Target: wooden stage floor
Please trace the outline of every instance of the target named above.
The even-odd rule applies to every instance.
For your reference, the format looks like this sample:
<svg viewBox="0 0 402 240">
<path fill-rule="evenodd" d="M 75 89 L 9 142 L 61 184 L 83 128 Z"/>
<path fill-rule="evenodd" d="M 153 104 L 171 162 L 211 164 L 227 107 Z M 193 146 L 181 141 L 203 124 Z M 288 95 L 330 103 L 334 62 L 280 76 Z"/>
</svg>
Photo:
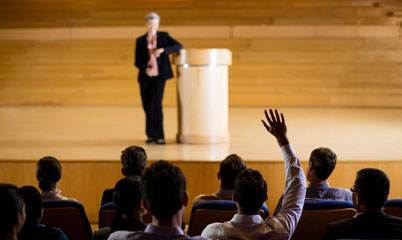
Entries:
<svg viewBox="0 0 402 240">
<path fill-rule="evenodd" d="M 46 155 L 51 155 L 65 161 L 86 160 L 107 161 L 114 160 L 118 161 L 122 150 L 128 145 L 142 145 L 146 150 L 150 160 L 157 160 L 161 159 L 178 161 L 182 160 L 207 161 L 220 160 L 230 153 L 237 153 L 246 160 L 261 161 L 265 160 L 280 161 L 282 158 L 273 138 L 267 134 L 260 121 L 263 117 L 263 107 L 230 107 L 230 142 L 226 144 L 204 145 L 176 144 L 175 137 L 177 130 L 177 109 L 173 107 L 164 107 L 165 123 L 165 132 L 168 144 L 164 146 L 145 144 L 144 119 L 142 108 L 135 106 L 115 107 L 79 106 L 7 106 L 0 108 L 0 160 L 37 160 Z M 331 108 L 297 108 L 283 107 L 279 109 L 284 112 L 288 126 L 288 135 L 301 160 L 307 160 L 312 149 L 322 146 L 329 147 L 337 153 L 339 161 L 402 160 L 402 109 Z"/>
<path fill-rule="evenodd" d="M 130 106 L 123 107 L 63 106 L 18 106 L 16 107 L 0 107 L 0 182 L 14 183 L 18 186 L 30 185 L 38 186 L 34 175 L 36 162 L 43 156 L 52 155 L 61 160 L 63 168 L 63 176 L 59 186 L 65 195 L 78 199 L 84 206 L 89 219 L 93 223 L 97 222 L 101 197 L 104 189 L 111 188 L 121 177 L 120 153 L 128 145 L 140 145 L 145 147 L 150 161 L 162 159 L 169 160 L 182 169 L 187 179 L 189 198 L 194 199 L 198 194 L 215 192 L 219 186 L 216 176 L 220 160 L 230 153 L 237 153 L 245 159 L 248 167 L 258 169 L 268 182 L 268 195 L 267 206 L 272 211 L 283 192 L 284 176 L 282 157 L 275 140 L 267 134 L 260 121 L 263 117 L 263 108 L 239 107 L 230 108 L 230 144 L 201 145 L 175 144 L 175 137 L 177 130 L 177 109 L 173 107 L 165 107 L 165 128 L 168 144 L 164 146 L 144 144 L 144 115 L 140 107 Z M 369 167 L 380 168 L 387 173 L 391 181 L 391 189 L 390 198 L 402 198 L 402 109 L 308 108 L 280 108 L 285 114 L 288 126 L 289 137 L 305 169 L 311 150 L 320 146 L 325 146 L 334 150 L 338 156 L 338 164 L 330 179 L 331 186 L 349 188 L 353 183 L 357 170 Z M 187 210 L 183 219 L 188 222 L 191 210 Z"/>
</svg>

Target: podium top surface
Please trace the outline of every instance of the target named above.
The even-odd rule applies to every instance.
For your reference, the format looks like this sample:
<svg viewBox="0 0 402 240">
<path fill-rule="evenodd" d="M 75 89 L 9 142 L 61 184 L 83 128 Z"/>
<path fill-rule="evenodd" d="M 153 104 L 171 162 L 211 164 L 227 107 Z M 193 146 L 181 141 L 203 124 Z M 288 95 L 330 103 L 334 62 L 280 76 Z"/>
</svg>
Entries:
<svg viewBox="0 0 402 240">
<path fill-rule="evenodd" d="M 180 66 L 185 65 L 232 65 L 232 54 L 230 50 L 226 49 L 183 49 L 175 56 L 174 61 L 175 64 Z"/>
</svg>

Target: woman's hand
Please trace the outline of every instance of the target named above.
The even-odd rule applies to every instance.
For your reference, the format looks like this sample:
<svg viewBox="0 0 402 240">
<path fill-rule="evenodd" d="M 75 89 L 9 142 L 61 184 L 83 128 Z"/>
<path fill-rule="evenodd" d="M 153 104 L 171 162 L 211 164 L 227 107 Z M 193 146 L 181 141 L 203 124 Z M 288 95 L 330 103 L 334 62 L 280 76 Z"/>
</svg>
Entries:
<svg viewBox="0 0 402 240">
<path fill-rule="evenodd" d="M 159 49 L 155 49 L 153 52 L 153 53 L 157 58 L 165 51 L 164 48 L 157 48 Z"/>
</svg>

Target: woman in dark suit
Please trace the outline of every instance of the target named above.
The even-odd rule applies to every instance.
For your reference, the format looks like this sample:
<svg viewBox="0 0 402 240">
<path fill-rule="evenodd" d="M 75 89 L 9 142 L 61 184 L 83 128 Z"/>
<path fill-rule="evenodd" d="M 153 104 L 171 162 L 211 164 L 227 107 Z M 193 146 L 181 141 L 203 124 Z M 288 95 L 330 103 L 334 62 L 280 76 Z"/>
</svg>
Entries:
<svg viewBox="0 0 402 240">
<path fill-rule="evenodd" d="M 148 30 L 146 34 L 138 38 L 136 43 L 135 64 L 139 69 L 138 81 L 139 81 L 143 107 L 146 115 L 146 133 L 148 138 L 145 143 L 165 144 L 163 126 L 162 100 L 166 80 L 172 78 L 173 74 L 168 56 L 170 54 L 180 50 L 183 46 L 174 39 L 166 32 L 161 32 L 157 31 L 159 26 L 160 18 L 156 13 L 151 13 L 146 16 L 146 26 Z"/>
</svg>

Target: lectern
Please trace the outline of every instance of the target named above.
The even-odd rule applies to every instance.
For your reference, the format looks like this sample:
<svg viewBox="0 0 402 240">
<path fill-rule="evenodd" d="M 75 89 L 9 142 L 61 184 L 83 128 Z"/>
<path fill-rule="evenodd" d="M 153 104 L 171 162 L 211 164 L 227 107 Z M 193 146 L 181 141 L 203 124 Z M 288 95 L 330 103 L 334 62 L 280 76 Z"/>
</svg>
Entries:
<svg viewBox="0 0 402 240">
<path fill-rule="evenodd" d="M 177 85 L 178 107 L 178 128 L 177 141 L 183 143 L 193 143 L 197 144 L 210 143 L 223 143 L 229 141 L 228 120 L 228 67 L 232 62 L 231 52 L 227 49 L 183 49 L 176 55 L 175 60 L 177 67 Z"/>
</svg>

